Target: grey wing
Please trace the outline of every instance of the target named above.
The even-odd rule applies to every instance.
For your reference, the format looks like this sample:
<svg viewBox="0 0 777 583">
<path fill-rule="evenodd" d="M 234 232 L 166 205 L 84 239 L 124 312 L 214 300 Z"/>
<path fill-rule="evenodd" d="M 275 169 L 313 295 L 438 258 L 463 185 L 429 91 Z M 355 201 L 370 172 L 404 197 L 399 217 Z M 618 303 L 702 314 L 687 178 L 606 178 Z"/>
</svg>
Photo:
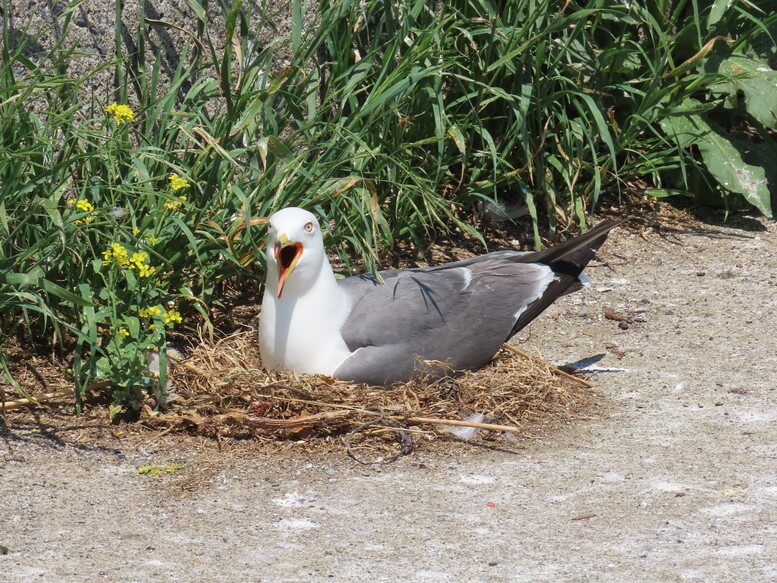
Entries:
<svg viewBox="0 0 777 583">
<path fill-rule="evenodd" d="M 515 262 L 515 252 L 491 254 L 434 268 L 383 272 L 384 284 L 379 284 L 368 275 L 342 280 L 341 285 L 352 298 L 353 309 L 342 330 L 343 337 L 350 350 L 357 351 L 334 372 L 337 378 L 379 385 L 407 380 L 419 374 L 440 374 L 446 368 L 457 370 L 477 368 L 489 362 L 504 341 L 508 339 L 517 320 L 526 307 L 540 297 L 554 277 L 552 270 L 545 265 Z M 444 368 L 427 361 L 439 361 L 446 364 Z"/>
</svg>

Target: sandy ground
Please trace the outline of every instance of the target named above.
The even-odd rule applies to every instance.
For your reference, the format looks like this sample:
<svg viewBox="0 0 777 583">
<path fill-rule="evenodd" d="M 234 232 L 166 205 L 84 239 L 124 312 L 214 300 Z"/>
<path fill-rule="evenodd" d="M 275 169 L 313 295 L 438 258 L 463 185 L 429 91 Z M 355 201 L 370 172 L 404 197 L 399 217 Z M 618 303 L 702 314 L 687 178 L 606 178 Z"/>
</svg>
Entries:
<svg viewBox="0 0 777 583">
<path fill-rule="evenodd" d="M 579 581 L 777 581 L 777 394 L 776 390 L 777 224 L 752 221 L 742 226 L 705 226 L 679 233 L 615 233 L 603 254 L 606 263 L 589 269 L 593 287 L 562 300 L 521 335 L 523 349 L 539 347 L 549 359 L 564 363 L 605 353 L 598 366 L 626 369 L 595 376 L 599 412 L 536 440 L 524 441 L 508 452 L 455 443 L 426 448 L 387 467 L 360 466 L 343 455 L 269 454 L 245 445 L 219 453 L 214 443 L 160 439 L 130 446 L 116 438 L 115 446 L 75 444 L 67 433 L 5 427 L 0 442 L 0 543 L 10 550 L 0 557 L 0 581 Z M 155 478 L 136 474 L 138 464 L 187 463 L 180 474 Z M 601 316 L 605 307 L 640 319 L 625 330 Z"/>
</svg>

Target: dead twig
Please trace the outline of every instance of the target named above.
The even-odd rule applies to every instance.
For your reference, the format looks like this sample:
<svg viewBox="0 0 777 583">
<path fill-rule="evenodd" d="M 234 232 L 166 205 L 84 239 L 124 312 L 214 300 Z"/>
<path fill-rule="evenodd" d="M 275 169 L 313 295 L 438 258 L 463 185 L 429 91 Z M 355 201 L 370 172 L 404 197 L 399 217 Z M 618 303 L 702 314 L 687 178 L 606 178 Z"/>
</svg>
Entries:
<svg viewBox="0 0 777 583">
<path fill-rule="evenodd" d="M 597 514 L 593 513 L 585 513 L 571 518 L 572 521 L 576 521 L 585 520 L 593 518 L 597 516 Z"/>
<path fill-rule="evenodd" d="M 3 412 L 21 408 L 32 405 L 32 406 L 36 406 L 44 402 L 49 402 L 60 398 L 69 397 L 73 395 L 72 391 L 65 391 L 61 392 L 46 393 L 32 398 L 22 398 L 10 401 L 6 401 L 0 405 L 0 411 Z"/>
<path fill-rule="evenodd" d="M 285 419 L 250 416 L 240 412 L 234 412 L 208 417 L 196 415 L 171 415 L 157 416 L 152 423 L 168 421 L 173 422 L 178 421 L 190 423 L 196 426 L 208 424 L 243 424 L 250 427 L 269 430 L 288 430 L 314 426 L 328 423 L 345 421 L 359 415 L 371 415 L 381 419 L 388 419 L 394 421 L 402 421 L 413 424 L 446 425 L 468 427 L 491 431 L 519 433 L 520 429 L 512 426 L 461 420 L 414 416 L 392 413 L 372 411 L 341 405 L 320 403 L 329 406 L 338 406 L 342 409 Z M 373 419 L 365 423 L 373 425 L 378 422 Z"/>
<path fill-rule="evenodd" d="M 345 420 L 354 414 L 350 411 L 330 411 L 287 419 L 280 419 L 261 417 L 253 417 L 240 412 L 232 412 L 207 417 L 198 415 L 161 415 L 149 418 L 149 422 L 154 425 L 166 422 L 174 423 L 179 422 L 187 423 L 198 427 L 209 425 L 244 425 L 253 428 L 271 430 L 288 430 L 314 426 L 322 423 Z"/>
</svg>

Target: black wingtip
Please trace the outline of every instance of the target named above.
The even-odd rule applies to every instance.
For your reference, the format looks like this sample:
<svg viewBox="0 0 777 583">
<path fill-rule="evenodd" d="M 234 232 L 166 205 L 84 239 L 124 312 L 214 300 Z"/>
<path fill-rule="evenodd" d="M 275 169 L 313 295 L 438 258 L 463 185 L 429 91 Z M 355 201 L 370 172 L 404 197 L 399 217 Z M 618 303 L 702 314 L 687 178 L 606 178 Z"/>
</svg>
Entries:
<svg viewBox="0 0 777 583">
<path fill-rule="evenodd" d="M 520 256 L 520 261 L 528 263 L 541 263 L 550 267 L 555 275 L 555 279 L 548 286 L 543 295 L 526 309 L 517 320 L 508 339 L 539 315 L 557 299 L 561 296 L 581 289 L 582 285 L 579 276 L 607 238 L 610 230 L 622 224 L 624 220 L 608 220 L 600 223 L 586 233 L 555 246 L 536 253 L 532 253 Z"/>
<path fill-rule="evenodd" d="M 598 224 L 587 232 L 577 237 L 568 240 L 560 244 L 538 252 L 525 255 L 521 260 L 526 262 L 550 264 L 559 261 L 564 261 L 581 266 L 578 275 L 595 254 L 596 250 L 604 243 L 610 230 L 622 224 L 624 220 L 607 220 Z"/>
</svg>

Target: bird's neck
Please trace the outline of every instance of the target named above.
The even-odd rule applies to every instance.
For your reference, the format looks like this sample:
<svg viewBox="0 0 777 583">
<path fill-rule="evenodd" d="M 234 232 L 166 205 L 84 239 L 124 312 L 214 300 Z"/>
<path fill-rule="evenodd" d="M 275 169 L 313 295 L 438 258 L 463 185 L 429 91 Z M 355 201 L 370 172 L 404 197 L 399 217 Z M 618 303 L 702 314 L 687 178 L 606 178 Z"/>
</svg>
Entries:
<svg viewBox="0 0 777 583">
<path fill-rule="evenodd" d="M 279 306 L 286 304 L 288 306 L 297 306 L 301 303 L 305 304 L 306 308 L 322 310 L 322 313 L 337 312 L 347 300 L 335 277 L 328 259 L 324 254 L 316 277 L 313 282 L 303 286 L 297 286 L 292 274 L 284 288 L 282 298 L 278 299 Z"/>
</svg>

